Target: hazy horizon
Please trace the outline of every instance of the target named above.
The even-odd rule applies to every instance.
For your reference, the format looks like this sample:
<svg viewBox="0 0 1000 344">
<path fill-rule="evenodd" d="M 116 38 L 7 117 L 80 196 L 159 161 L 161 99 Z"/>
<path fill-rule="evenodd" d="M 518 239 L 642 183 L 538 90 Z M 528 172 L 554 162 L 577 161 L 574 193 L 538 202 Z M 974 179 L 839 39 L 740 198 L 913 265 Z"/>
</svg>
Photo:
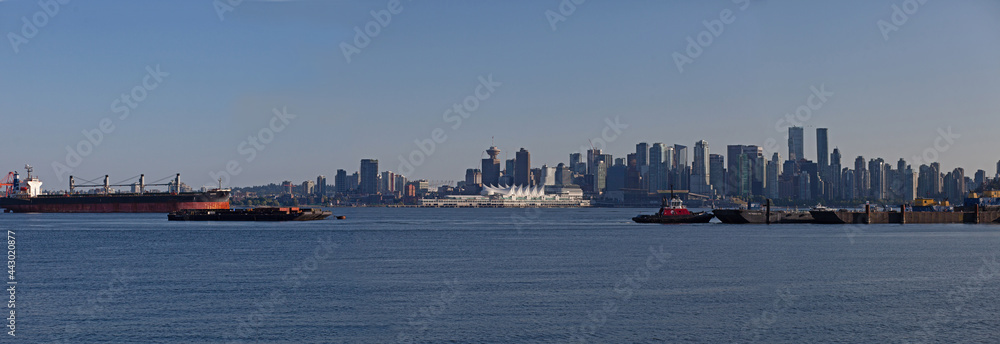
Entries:
<svg viewBox="0 0 1000 344">
<path fill-rule="evenodd" d="M 236 161 L 230 187 L 309 180 L 324 174 L 332 185 L 337 168 L 357 172 L 361 158 L 379 159 L 381 169 L 402 172 L 399 161 L 420 148 L 413 142 L 438 139 L 432 152 L 406 176 L 411 179 L 462 180 L 466 168 L 477 168 L 491 142 L 502 149 L 502 159 L 523 147 L 531 152 L 532 167 L 554 166 L 608 132 L 605 152 L 623 158 L 640 142 L 687 145 L 706 139 L 712 153 L 725 155 L 726 144 L 754 144 L 787 158 L 787 125 L 804 125 L 806 158 L 816 160 L 815 128 L 829 128 L 829 150 L 840 147 L 844 167 L 853 167 L 854 157 L 881 158 L 894 165 L 900 157 L 917 167 L 913 157 L 932 149 L 945 172 L 962 166 L 970 177 L 980 168 L 993 177 L 1000 155 L 991 155 L 1000 118 L 1000 2 L 985 0 L 948 2 L 928 1 L 912 9 L 902 1 L 856 1 L 809 3 L 768 0 L 582 2 L 569 11 L 572 0 L 489 2 L 485 3 L 393 1 L 243 1 L 231 7 L 226 0 L 157 3 L 2 0 L 0 4 L 0 29 L 7 40 L 0 48 L 0 108 L 8 129 L 0 141 L 5 149 L 1 171 L 20 171 L 30 163 L 48 190 L 66 189 L 68 174 L 88 179 L 109 174 L 113 182 L 145 172 L 147 181 L 180 172 L 182 181 L 194 187 L 214 183 L 213 173 Z M 787 121 L 801 106 L 811 107 L 807 121 Z M 252 142 L 262 131 L 274 133 L 270 142 Z M 604 131 L 617 118 L 627 129 Z M 355 40 L 367 28 L 377 36 Z M 81 157 L 67 161 L 67 146 Z"/>
</svg>

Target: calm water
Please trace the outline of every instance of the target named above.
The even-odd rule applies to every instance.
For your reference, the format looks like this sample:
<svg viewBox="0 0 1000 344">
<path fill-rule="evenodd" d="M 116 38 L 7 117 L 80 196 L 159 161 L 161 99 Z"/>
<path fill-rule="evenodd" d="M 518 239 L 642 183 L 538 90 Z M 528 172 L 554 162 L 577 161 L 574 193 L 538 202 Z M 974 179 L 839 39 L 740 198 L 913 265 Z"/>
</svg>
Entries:
<svg viewBox="0 0 1000 344">
<path fill-rule="evenodd" d="M 629 222 L 637 209 L 368 209 L 333 209 L 349 219 L 299 223 L 169 223 L 163 214 L 0 214 L 0 227 L 17 232 L 17 338 L 5 335 L 3 342 L 134 343 L 263 342 L 267 343 L 522 342 L 808 343 L 1000 342 L 1000 225 L 909 225 L 833 226 L 809 225 L 642 225 Z"/>
</svg>

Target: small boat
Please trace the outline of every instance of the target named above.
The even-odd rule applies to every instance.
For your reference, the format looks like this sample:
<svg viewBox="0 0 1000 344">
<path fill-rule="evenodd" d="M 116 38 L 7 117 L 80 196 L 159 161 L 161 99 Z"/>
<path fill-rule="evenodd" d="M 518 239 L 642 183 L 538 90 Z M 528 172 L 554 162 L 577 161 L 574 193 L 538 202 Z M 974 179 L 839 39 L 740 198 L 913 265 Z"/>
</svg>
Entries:
<svg viewBox="0 0 1000 344">
<path fill-rule="evenodd" d="M 703 212 L 692 213 L 683 205 L 681 200 L 673 195 L 672 189 L 669 204 L 664 197 L 660 210 L 656 214 L 648 215 L 640 215 L 632 218 L 632 220 L 638 223 L 707 223 L 715 216 L 711 213 Z"/>
</svg>

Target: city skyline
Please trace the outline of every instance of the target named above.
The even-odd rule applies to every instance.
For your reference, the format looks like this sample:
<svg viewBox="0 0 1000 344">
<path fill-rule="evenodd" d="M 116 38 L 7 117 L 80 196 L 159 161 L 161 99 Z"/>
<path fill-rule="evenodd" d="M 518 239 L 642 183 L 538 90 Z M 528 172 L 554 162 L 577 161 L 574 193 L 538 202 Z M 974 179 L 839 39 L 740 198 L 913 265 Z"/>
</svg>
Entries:
<svg viewBox="0 0 1000 344">
<path fill-rule="evenodd" d="M 59 12 L 26 36 L 23 19 L 46 11 L 35 1 L 0 1 L 0 29 L 8 39 L 0 51 L 0 68 L 5 74 L 0 111 L 32 130 L 12 130 L 0 139 L 6 148 L 3 170 L 12 171 L 31 163 L 48 188 L 65 188 L 69 173 L 81 177 L 181 174 L 188 185 L 213 185 L 223 171 L 233 185 L 257 185 L 286 179 L 305 180 L 333 173 L 364 158 L 378 157 L 386 170 L 399 170 L 399 162 L 431 139 L 433 149 L 408 177 L 437 180 L 462 180 L 465 168 L 477 168 L 492 135 L 504 161 L 522 147 L 532 152 L 533 163 L 553 165 L 608 134 L 603 150 L 622 157 L 640 142 L 692 145 L 702 139 L 720 148 L 729 143 L 762 146 L 767 154 L 787 154 L 784 126 L 801 123 L 806 129 L 805 142 L 814 142 L 812 127 L 836 128 L 829 141 L 850 159 L 857 155 L 913 158 L 934 146 L 940 130 L 959 135 L 937 159 L 943 165 L 990 171 L 994 163 L 977 157 L 997 142 L 992 129 L 1000 126 L 995 95 L 1000 89 L 1000 4 L 987 0 L 955 2 L 941 8 L 927 3 L 894 31 L 882 32 L 879 21 L 892 21 L 894 1 L 859 1 L 803 4 L 787 1 L 583 3 L 565 21 L 549 22 L 546 11 L 559 11 L 559 2 L 513 2 L 471 5 L 402 2 L 402 8 L 359 53 L 345 57 L 342 43 L 355 44 L 357 30 L 376 20 L 370 13 L 386 13 L 386 2 L 247 1 L 221 14 L 210 3 L 187 1 L 159 4 L 123 4 L 105 1 L 59 4 Z M 710 44 L 691 46 L 705 32 L 712 36 Z M 678 68 L 676 55 L 697 56 Z M 722 24 L 719 12 L 729 10 L 734 20 Z M 9 33 L 27 40 L 12 42 Z M 52 166 L 63 163 L 71 173 Z"/>
</svg>

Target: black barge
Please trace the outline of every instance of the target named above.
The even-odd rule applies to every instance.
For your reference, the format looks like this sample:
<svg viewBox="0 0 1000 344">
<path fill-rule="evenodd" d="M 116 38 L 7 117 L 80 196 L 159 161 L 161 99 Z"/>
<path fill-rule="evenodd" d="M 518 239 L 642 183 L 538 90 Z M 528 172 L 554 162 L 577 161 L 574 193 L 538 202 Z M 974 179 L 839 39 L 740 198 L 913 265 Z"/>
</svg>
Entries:
<svg viewBox="0 0 1000 344">
<path fill-rule="evenodd" d="M 299 221 L 322 220 L 332 215 L 332 212 L 313 208 L 283 207 L 268 207 L 266 208 L 234 209 L 212 210 L 182 210 L 168 213 L 168 221 Z"/>
</svg>

